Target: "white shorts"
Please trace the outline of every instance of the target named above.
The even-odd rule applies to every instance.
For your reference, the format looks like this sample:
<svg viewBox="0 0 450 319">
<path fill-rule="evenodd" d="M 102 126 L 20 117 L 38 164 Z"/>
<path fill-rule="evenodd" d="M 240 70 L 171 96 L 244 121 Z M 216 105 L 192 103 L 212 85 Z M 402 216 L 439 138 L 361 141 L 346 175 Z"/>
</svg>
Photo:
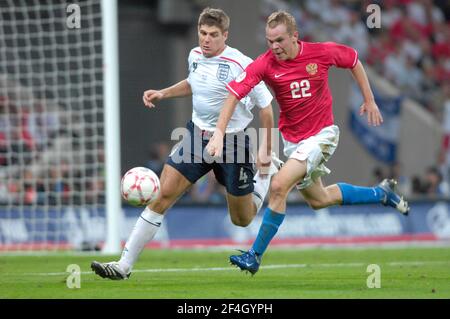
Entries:
<svg viewBox="0 0 450 319">
<path fill-rule="evenodd" d="M 319 133 L 297 143 L 294 143 L 287 141 L 283 138 L 284 146 L 284 152 L 285 156 L 302 161 L 306 160 L 307 170 L 305 177 L 297 187 L 299 189 L 304 189 L 311 185 L 316 179 L 331 172 L 324 164 L 324 163 L 328 161 L 334 152 L 338 144 L 339 138 L 339 128 L 335 124 L 322 129 Z"/>
</svg>

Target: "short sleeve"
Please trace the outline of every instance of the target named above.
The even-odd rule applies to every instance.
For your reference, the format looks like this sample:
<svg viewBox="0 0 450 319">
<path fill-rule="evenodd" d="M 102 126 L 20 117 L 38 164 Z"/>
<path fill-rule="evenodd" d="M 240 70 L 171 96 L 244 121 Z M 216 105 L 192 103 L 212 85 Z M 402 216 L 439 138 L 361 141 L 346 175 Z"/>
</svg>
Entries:
<svg viewBox="0 0 450 319">
<path fill-rule="evenodd" d="M 273 96 L 272 95 L 263 81 L 262 81 L 254 87 L 250 92 L 249 95 L 251 98 L 259 108 L 264 108 L 268 106 L 272 101 L 273 100 Z"/>
<path fill-rule="evenodd" d="M 332 42 L 325 42 L 323 44 L 328 55 L 330 64 L 336 66 L 340 68 L 354 68 L 358 61 L 358 55 L 357 51 L 353 48 L 348 46 Z"/>
<path fill-rule="evenodd" d="M 227 89 L 240 100 L 241 99 L 248 95 L 251 90 L 260 83 L 264 75 L 265 70 L 263 61 L 260 56 L 254 61 L 246 67 L 244 71 L 234 80 L 227 84 Z"/>
<path fill-rule="evenodd" d="M 186 79 L 189 84 L 191 84 L 190 76 L 191 70 L 191 66 L 193 58 L 192 57 L 192 49 L 188 57 L 188 75 L 187 79 Z"/>
<path fill-rule="evenodd" d="M 195 59 L 200 55 L 202 55 L 202 54 L 199 48 L 195 48 L 191 50 L 188 57 L 188 74 L 187 81 L 190 85 L 191 84 L 191 80 L 190 78 L 191 72 L 195 71 L 196 65 L 196 63 L 194 63 Z"/>
</svg>

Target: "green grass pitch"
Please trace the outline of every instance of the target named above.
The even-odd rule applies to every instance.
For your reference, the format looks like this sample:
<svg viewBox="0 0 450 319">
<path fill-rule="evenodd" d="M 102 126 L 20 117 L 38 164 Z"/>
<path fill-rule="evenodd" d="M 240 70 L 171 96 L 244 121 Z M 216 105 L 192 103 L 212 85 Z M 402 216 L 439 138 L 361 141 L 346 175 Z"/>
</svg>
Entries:
<svg viewBox="0 0 450 319">
<path fill-rule="evenodd" d="M 249 298 L 287 299 L 308 298 L 450 298 L 450 247 L 418 248 L 402 248 L 314 249 L 282 249 L 270 248 L 263 260 L 263 265 L 255 276 L 247 275 L 228 264 L 228 257 L 234 250 L 146 250 L 141 256 L 130 279 L 125 281 L 113 281 L 101 278 L 93 274 L 90 269 L 91 260 L 110 261 L 118 257 L 95 255 L 72 255 L 67 253 L 51 254 L 40 256 L 22 256 L 0 255 L 0 298 L 117 298 L 121 299 L 132 298 L 186 299 L 195 298 L 217 299 L 222 298 L 240 299 Z M 77 264 L 81 267 L 80 289 L 69 289 L 65 283 L 69 274 L 66 270 L 69 264 Z M 367 288 L 367 279 L 372 273 L 366 272 L 369 264 L 377 264 L 380 268 L 381 288 Z"/>
</svg>

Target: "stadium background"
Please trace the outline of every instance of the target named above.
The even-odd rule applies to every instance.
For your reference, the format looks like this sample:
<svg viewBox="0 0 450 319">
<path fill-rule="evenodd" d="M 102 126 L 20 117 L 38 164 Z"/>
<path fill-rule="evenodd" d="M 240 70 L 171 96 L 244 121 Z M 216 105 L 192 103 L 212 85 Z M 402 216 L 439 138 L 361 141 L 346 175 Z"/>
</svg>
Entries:
<svg viewBox="0 0 450 319">
<path fill-rule="evenodd" d="M 142 91 L 151 88 L 164 88 L 186 77 L 188 51 L 197 44 L 196 23 L 199 12 L 206 6 L 223 8 L 232 19 L 228 43 L 253 58 L 267 49 L 264 40 L 264 20 L 273 10 L 286 9 L 294 14 L 299 25 L 300 38 L 311 41 L 336 41 L 355 46 L 368 69 L 369 77 L 386 121 L 382 129 L 370 130 L 352 116 L 355 104 L 354 89 L 349 71 L 332 69 L 330 76 L 330 85 L 333 93 L 335 119 L 341 129 L 340 145 L 329 164 L 332 174 L 324 179 L 327 184 L 342 181 L 365 185 L 377 183 L 382 177 L 393 176 L 400 180 L 400 189 L 411 200 L 413 211 L 408 219 L 387 208 L 373 206 L 345 208 L 337 207 L 313 213 L 294 191 L 289 198 L 288 217 L 274 244 L 295 244 L 310 245 L 394 242 L 449 242 L 450 230 L 448 168 L 448 149 L 450 129 L 449 48 L 449 8 L 445 1 L 318 1 L 237 0 L 221 1 L 141 1 L 118 1 L 118 30 L 119 50 L 121 174 L 133 166 L 147 166 L 159 172 L 171 145 L 170 136 L 173 129 L 184 126 L 192 111 L 190 98 L 162 101 L 155 110 L 147 110 L 142 103 Z M 99 151 L 100 169 L 85 170 L 86 178 L 99 173 L 98 182 L 82 191 L 83 198 L 79 201 L 70 196 L 65 203 L 64 194 L 71 193 L 72 175 L 63 176 L 61 193 L 56 192 L 54 204 L 50 199 L 39 200 L 39 195 L 48 196 L 49 192 L 11 187 L 12 180 L 3 179 L 1 187 L 0 234 L 2 250 L 34 248 L 33 243 L 42 241 L 61 242 L 82 250 L 98 249 L 105 239 L 104 182 L 103 160 Z M 241 229 L 231 225 L 224 204 L 223 190 L 207 175 L 169 212 L 164 226 L 152 245 L 159 247 L 189 247 L 201 245 L 248 245 L 256 234 L 261 220 L 259 215 L 247 229 Z M 6 134 L 2 136 L 2 175 L 24 185 L 32 179 L 32 185 L 38 185 L 34 177 L 27 177 L 27 162 L 8 163 L 10 147 Z M 140 211 L 124 204 L 121 238 L 125 240 Z M 369 13 L 365 10 L 370 3 L 379 3 L 381 7 L 381 29 L 366 27 Z M 15 165 L 24 173 L 13 176 L 7 172 Z M 101 136 L 92 147 L 88 142 L 81 145 L 89 148 L 102 147 Z M 30 230 L 29 220 L 41 220 L 45 220 Z M 97 119 L 102 128 L 101 115 L 86 119 L 91 124 Z M 430 4 L 434 5 L 432 23 L 428 22 Z M 66 211 L 73 206 L 82 211 L 71 214 Z M 13 2 L 3 0 L 1 8 L 9 7 Z M 2 54 L 3 63 L 8 64 L 8 54 Z M 2 112 L 2 119 L 8 120 L 9 113 Z M 20 195 L 13 200 L 9 199 L 14 192 Z M 99 69 L 99 60 L 95 60 L 93 65 Z M 274 102 L 276 118 L 279 110 Z M 58 233 L 54 227 L 66 230 Z M 251 125 L 258 127 L 256 119 Z M 46 178 L 52 182 L 52 174 Z"/>
<path fill-rule="evenodd" d="M 333 69 L 330 73 L 330 84 L 333 94 L 335 119 L 341 129 L 340 145 L 329 163 L 332 174 L 324 178 L 326 184 L 344 180 L 355 184 L 372 185 L 385 176 L 394 176 L 400 180 L 400 190 L 413 200 L 414 212 L 408 221 L 390 210 L 378 207 L 362 208 L 334 208 L 315 214 L 306 206 L 301 204 L 302 198 L 294 191 L 289 198 L 292 204 L 288 211 L 292 219 L 280 231 L 278 243 L 307 244 L 418 241 L 433 241 L 449 237 L 450 222 L 446 201 L 435 206 L 437 198 L 448 199 L 448 168 L 444 160 L 443 123 L 445 102 L 433 95 L 436 101 L 432 104 L 411 94 L 415 87 L 391 77 L 408 71 L 388 72 L 389 65 L 370 52 L 376 49 L 383 50 L 375 40 L 383 33 L 389 35 L 386 16 L 398 11 L 404 3 L 411 17 L 423 3 L 419 1 L 380 1 L 382 28 L 377 30 L 365 27 L 369 13 L 365 10 L 373 1 L 255 1 L 186 1 L 181 9 L 177 1 L 154 2 L 152 6 L 140 2 L 121 4 L 120 16 L 121 76 L 127 81 L 121 81 L 122 170 L 139 164 L 153 168 L 160 166 L 156 150 L 167 151 L 160 143 L 167 143 L 172 129 L 184 125 L 191 113 L 190 99 L 183 99 L 164 101 L 157 110 L 150 112 L 141 105 L 141 92 L 149 88 L 163 88 L 185 77 L 187 70 L 186 58 L 191 48 L 197 44 L 196 19 L 203 6 L 221 7 L 230 15 L 231 23 L 228 44 L 253 57 L 266 50 L 264 38 L 264 21 L 268 14 L 278 9 L 285 9 L 295 14 L 299 25 L 300 38 L 312 41 L 335 41 L 354 46 L 360 51 L 360 58 L 365 64 L 385 119 L 383 133 L 361 131 L 358 123 L 352 122 L 352 79 L 348 71 Z M 261 220 L 258 216 L 247 229 L 234 228 L 228 220 L 221 192 L 215 185 L 213 178 L 205 178 L 181 201 L 188 204 L 197 203 L 193 208 L 174 207 L 167 218 L 167 237 L 160 236 L 163 243 L 171 237 L 173 246 L 205 243 L 218 244 L 246 243 L 255 236 Z M 437 168 L 443 177 L 438 187 L 428 186 L 432 179 L 431 167 Z M 191 220 L 198 220 L 197 224 L 182 234 L 170 229 L 179 229 Z M 444 89 L 448 84 L 448 64 L 446 80 L 436 81 L 437 90 L 448 96 Z M 382 145 L 387 141 L 394 150 L 389 154 L 383 153 Z M 350 24 L 351 36 L 346 28 L 354 11 L 358 18 Z M 447 14 L 444 25 L 448 30 L 448 8 L 441 7 L 442 12 Z M 278 120 L 278 108 L 275 101 L 273 109 Z M 324 13 L 319 8 L 335 8 Z M 252 125 L 258 128 L 257 115 Z M 430 42 L 436 42 L 435 37 L 429 35 Z M 217 203 L 217 208 L 203 208 Z M 422 61 L 414 66 L 420 70 Z M 155 136 L 152 132 L 165 132 Z M 136 140 L 138 145 L 149 147 L 135 147 Z M 192 240 L 197 238 L 207 239 L 198 241 Z M 126 61 L 141 61 L 134 64 Z M 407 42 L 407 35 L 401 42 Z M 226 226 L 210 227 L 217 224 Z M 420 90 L 425 91 L 419 82 Z"/>
</svg>

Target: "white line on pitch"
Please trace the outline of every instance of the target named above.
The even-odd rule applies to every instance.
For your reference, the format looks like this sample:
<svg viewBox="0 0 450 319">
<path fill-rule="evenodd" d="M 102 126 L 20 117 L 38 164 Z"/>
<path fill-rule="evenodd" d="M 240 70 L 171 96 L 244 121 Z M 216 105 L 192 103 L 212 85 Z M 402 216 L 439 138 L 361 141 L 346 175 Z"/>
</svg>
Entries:
<svg viewBox="0 0 450 319">
<path fill-rule="evenodd" d="M 368 265 L 368 263 L 357 262 L 359 263 L 328 263 L 306 264 L 289 264 L 269 265 L 261 266 L 260 269 L 275 269 L 298 268 L 318 268 L 322 267 L 326 268 L 337 267 L 362 267 Z M 209 267 L 207 268 L 195 267 L 193 268 L 165 268 L 143 269 L 136 269 L 131 272 L 136 273 L 153 273 L 176 272 L 196 272 L 219 271 L 236 271 L 237 268 L 231 267 Z M 401 262 L 389 262 L 387 263 L 381 262 L 380 265 L 397 266 L 418 266 L 429 265 L 450 264 L 450 261 L 405 261 Z M 53 276 L 68 275 L 68 272 L 50 272 L 46 273 L 26 273 L 23 275 Z M 82 272 L 79 274 L 93 274 L 93 271 Z"/>
</svg>

